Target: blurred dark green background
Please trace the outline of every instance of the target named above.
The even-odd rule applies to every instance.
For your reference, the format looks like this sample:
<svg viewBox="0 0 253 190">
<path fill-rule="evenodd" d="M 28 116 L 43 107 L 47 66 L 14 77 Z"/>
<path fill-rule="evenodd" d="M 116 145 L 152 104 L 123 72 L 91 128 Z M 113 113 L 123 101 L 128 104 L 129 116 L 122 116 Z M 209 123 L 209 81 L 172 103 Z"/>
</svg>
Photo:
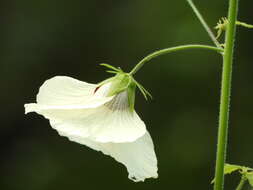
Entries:
<svg viewBox="0 0 253 190">
<path fill-rule="evenodd" d="M 143 183 L 135 183 L 127 179 L 127 172 L 123 165 L 115 162 L 112 158 L 61 137 L 50 126 L 47 120 L 36 114 L 24 115 L 23 103 L 34 102 L 39 87 L 46 79 L 58 75 L 70 76 L 87 82 L 96 83 L 110 76 L 98 63 L 108 63 L 128 71 L 144 56 L 158 49 L 190 43 L 200 43 L 211 44 L 209 38 L 187 4 L 185 0 L 174 1 L 164 0 L 68 0 L 36 0 L 8 1 L 1 1 L 0 11 L 1 31 L 0 75 L 1 87 L 1 115 L 0 140 L 1 144 L 0 167 L 0 190 L 27 190 L 112 189 L 146 189 L 212 189 L 210 183 L 214 171 L 220 87 L 221 65 L 221 57 L 216 53 L 203 50 L 194 50 L 166 55 L 150 61 L 135 77 L 153 94 L 154 100 L 146 102 L 140 93 L 137 93 L 136 110 L 144 121 L 153 138 L 159 163 L 159 179 L 150 179 Z M 253 166 L 252 136 L 253 70 L 253 57 L 252 53 L 253 31 L 243 28 L 238 28 L 235 57 L 230 127 L 228 151 L 228 162 Z M 194 0 L 211 26 L 215 25 L 219 18 L 226 15 L 227 7 L 227 0 L 218 0 L 208 1 Z M 242 0 L 240 4 L 239 19 L 253 24 L 252 0 Z M 233 189 L 239 178 L 232 175 L 227 183 L 227 189 Z"/>
</svg>

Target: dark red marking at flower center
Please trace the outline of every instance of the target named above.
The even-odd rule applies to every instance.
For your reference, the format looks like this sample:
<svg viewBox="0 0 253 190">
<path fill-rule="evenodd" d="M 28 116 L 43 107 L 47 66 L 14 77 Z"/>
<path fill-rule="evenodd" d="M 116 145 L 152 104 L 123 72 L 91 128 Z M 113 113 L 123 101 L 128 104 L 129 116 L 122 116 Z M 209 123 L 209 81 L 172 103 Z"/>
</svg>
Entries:
<svg viewBox="0 0 253 190">
<path fill-rule="evenodd" d="M 94 93 L 95 94 L 100 87 L 101 86 L 99 86 L 95 88 Z"/>
</svg>

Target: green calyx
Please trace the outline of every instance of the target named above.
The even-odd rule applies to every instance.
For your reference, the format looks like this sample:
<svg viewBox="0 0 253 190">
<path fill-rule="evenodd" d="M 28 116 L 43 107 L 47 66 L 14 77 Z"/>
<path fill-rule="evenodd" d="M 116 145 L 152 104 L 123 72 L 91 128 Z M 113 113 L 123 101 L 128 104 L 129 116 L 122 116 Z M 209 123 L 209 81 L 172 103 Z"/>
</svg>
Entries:
<svg viewBox="0 0 253 190">
<path fill-rule="evenodd" d="M 135 97 L 135 93 L 136 87 L 139 89 L 147 101 L 149 95 L 150 98 L 152 98 L 151 94 L 140 84 L 135 80 L 131 74 L 127 73 L 125 73 L 122 69 L 118 68 L 115 67 L 108 64 L 101 64 L 101 65 L 106 67 L 111 70 L 107 70 L 107 72 L 115 74 L 116 75 L 98 84 L 101 85 L 110 82 L 112 83 L 109 91 L 108 96 L 112 96 L 120 93 L 124 91 L 126 91 L 128 95 L 128 97 L 129 107 L 131 111 L 134 111 Z"/>
</svg>

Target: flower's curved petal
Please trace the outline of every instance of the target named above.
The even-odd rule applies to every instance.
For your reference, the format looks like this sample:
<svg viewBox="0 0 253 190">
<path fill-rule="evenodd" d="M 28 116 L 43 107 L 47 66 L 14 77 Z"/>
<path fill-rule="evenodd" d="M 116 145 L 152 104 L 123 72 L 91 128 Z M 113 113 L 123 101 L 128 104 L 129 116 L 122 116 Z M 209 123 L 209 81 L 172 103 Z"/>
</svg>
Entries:
<svg viewBox="0 0 253 190">
<path fill-rule="evenodd" d="M 74 105 L 78 104 L 79 105 L 86 101 L 89 97 L 93 95 L 95 90 L 97 86 L 96 84 L 90 84 L 70 77 L 64 76 L 57 76 L 50 79 L 46 80 L 40 88 L 37 97 L 37 102 L 38 104 L 55 106 L 68 105 Z"/>
<path fill-rule="evenodd" d="M 87 138 L 83 138 L 79 136 L 70 136 L 64 133 L 60 133 L 60 135 L 67 136 L 70 140 L 87 146 L 93 149 L 98 151 L 102 151 L 104 154 L 112 156 L 116 160 L 121 163 L 125 165 L 127 169 L 129 174 L 129 178 L 136 182 L 143 181 L 147 178 L 158 178 L 157 169 L 157 159 L 154 150 L 154 146 L 148 130 L 142 137 L 133 142 L 125 143 L 101 143 L 91 140 Z"/>
<path fill-rule="evenodd" d="M 93 84 L 86 83 L 70 77 L 62 76 L 58 76 L 50 79 L 44 82 L 44 83 L 40 88 L 39 92 L 37 96 L 37 104 L 25 104 L 25 113 L 33 112 L 40 112 L 43 110 L 51 110 L 74 109 L 82 109 L 99 107 L 109 101 L 114 97 L 106 97 L 106 92 L 107 94 L 110 87 L 110 83 L 105 84 L 97 90 L 98 86 Z"/>
<path fill-rule="evenodd" d="M 51 126 L 59 132 L 71 135 L 78 135 L 85 138 L 89 137 L 91 139 L 95 141 L 102 142 L 114 142 L 118 143 L 123 142 L 130 142 L 134 141 L 145 134 L 146 130 L 145 124 L 139 117 L 135 111 L 131 112 L 128 106 L 127 92 L 122 92 L 114 97 L 111 101 L 99 107 L 91 109 L 72 109 L 60 109 L 59 107 L 55 108 L 36 104 L 31 104 L 25 105 L 26 109 L 26 112 L 35 111 L 39 114 L 50 120 Z"/>
<path fill-rule="evenodd" d="M 84 109 L 62 110 L 38 110 L 36 112 L 46 117 L 50 121 L 51 126 L 59 132 L 69 135 L 78 135 L 81 137 L 88 137 L 92 140 L 105 143 L 110 142 L 114 142 L 118 143 L 125 142 L 132 142 L 145 134 L 146 130 L 145 124 L 140 118 L 135 111 L 130 111 L 127 100 L 127 92 L 123 92 L 115 96 L 112 101 L 109 102 L 102 106 L 98 107 L 94 109 Z"/>
<path fill-rule="evenodd" d="M 66 112 L 58 112 L 56 116 L 61 116 L 65 119 L 50 119 L 51 116 L 47 117 L 50 121 L 51 126 L 59 132 L 63 132 L 67 134 L 78 134 L 83 137 L 89 137 L 89 138 L 99 142 L 118 142 L 116 143 L 125 142 L 130 142 L 134 141 L 145 134 L 146 130 L 144 122 L 140 119 L 136 112 L 133 113 L 125 111 L 116 111 L 112 112 L 103 107 L 102 108 L 83 110 L 78 113 L 75 117 L 73 113 L 69 113 L 74 116 L 71 118 L 68 117 L 71 115 L 65 116 Z"/>
</svg>

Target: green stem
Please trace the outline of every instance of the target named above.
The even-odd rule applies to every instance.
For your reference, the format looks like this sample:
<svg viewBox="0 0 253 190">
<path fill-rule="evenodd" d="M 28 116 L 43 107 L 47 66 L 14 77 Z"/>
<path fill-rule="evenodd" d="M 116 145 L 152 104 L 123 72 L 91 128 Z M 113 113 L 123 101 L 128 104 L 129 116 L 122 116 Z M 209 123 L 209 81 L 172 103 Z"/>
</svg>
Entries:
<svg viewBox="0 0 253 190">
<path fill-rule="evenodd" d="M 253 28 L 253 25 L 249 24 L 248 24 L 244 22 L 237 21 L 236 24 L 236 25 L 241 26 L 248 28 Z"/>
<path fill-rule="evenodd" d="M 229 4 L 228 17 L 228 22 L 225 41 L 225 45 L 223 61 L 222 81 L 221 90 L 220 110 L 219 119 L 218 141 L 217 150 L 216 165 L 214 190 L 223 190 L 224 178 L 224 164 L 226 160 L 226 150 L 227 142 L 228 124 L 229 116 L 230 94 L 231 88 L 232 70 L 233 50 L 234 44 L 236 25 L 237 14 L 238 8 L 238 0 L 230 0 Z"/>
<path fill-rule="evenodd" d="M 247 179 L 243 174 L 241 178 L 241 179 L 236 189 L 237 190 L 241 190 L 247 180 Z"/>
<path fill-rule="evenodd" d="M 183 45 L 170 48 L 168 48 L 156 51 L 150 54 L 144 58 L 133 68 L 129 74 L 132 75 L 133 75 L 148 61 L 152 59 L 161 55 L 177 51 L 189 49 L 205 49 L 212 50 L 218 52 L 223 52 L 223 49 L 221 48 L 217 48 L 212 46 L 202 45 L 197 45 L 191 44 L 193 45 Z"/>
<path fill-rule="evenodd" d="M 206 22 L 201 14 L 196 7 L 192 0 L 187 0 L 187 1 L 193 10 L 199 20 L 203 26 L 213 42 L 218 48 L 221 48 L 221 46 L 219 42 L 217 40 L 215 36 Z"/>
</svg>

